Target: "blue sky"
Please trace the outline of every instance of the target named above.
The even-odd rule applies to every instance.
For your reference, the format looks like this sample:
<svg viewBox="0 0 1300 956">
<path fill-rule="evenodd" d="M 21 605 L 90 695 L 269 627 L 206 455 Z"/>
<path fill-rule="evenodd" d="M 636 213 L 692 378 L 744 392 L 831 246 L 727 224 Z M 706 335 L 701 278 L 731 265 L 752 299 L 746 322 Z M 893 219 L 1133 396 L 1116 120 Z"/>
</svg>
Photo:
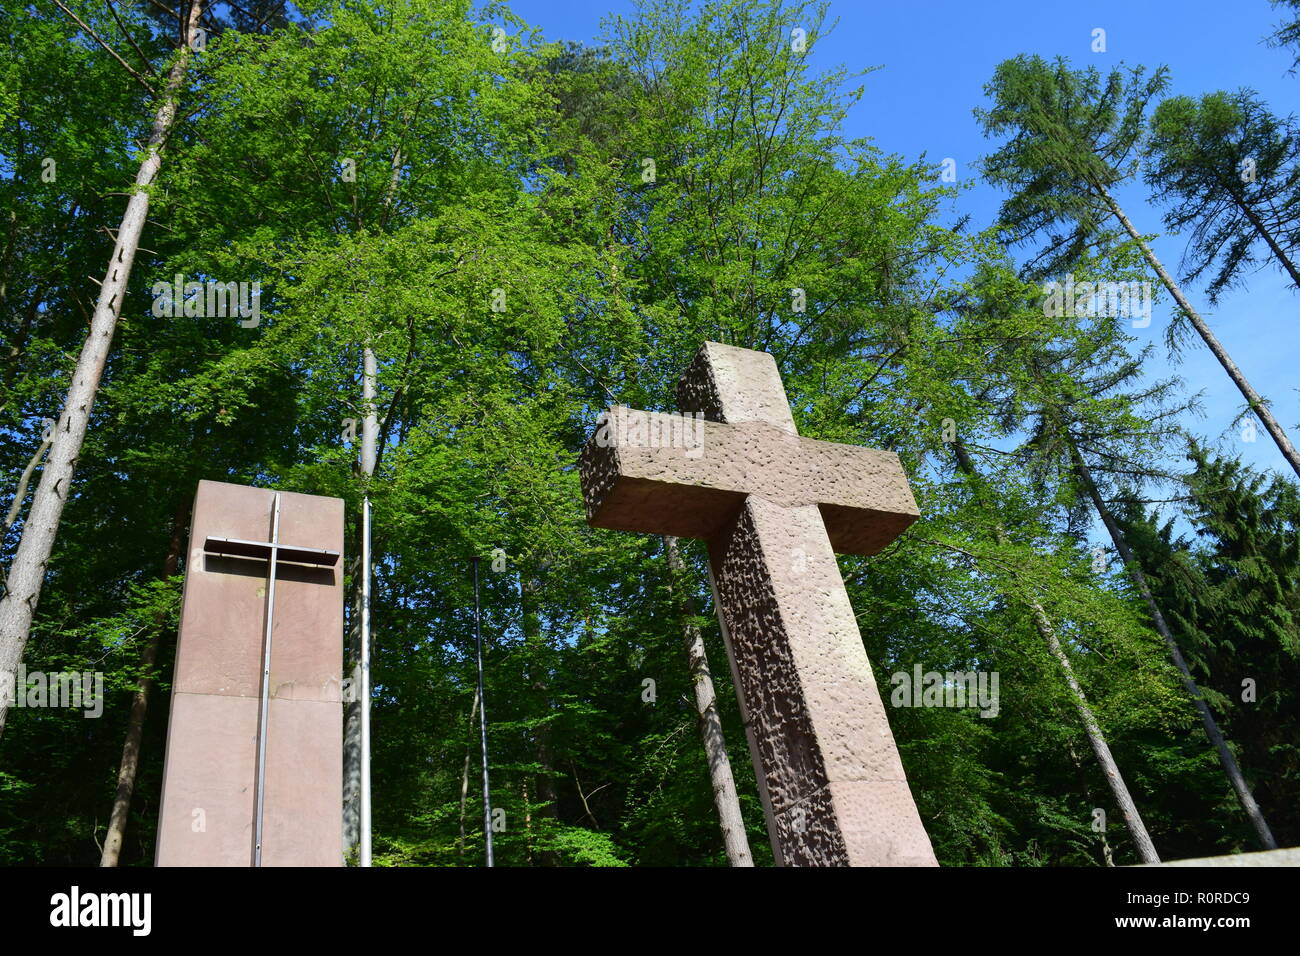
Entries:
<svg viewBox="0 0 1300 956">
<path fill-rule="evenodd" d="M 933 0 L 911 3 L 832 1 L 828 19 L 838 25 L 809 51 L 814 69 L 881 67 L 860 81 L 866 90 L 847 118 L 845 136 L 872 138 L 880 148 L 909 158 L 956 159 L 959 181 L 974 184 L 959 200 L 959 211 L 971 214 L 973 228 L 991 222 L 1003 194 L 974 179 L 973 164 L 990 149 L 971 112 L 986 103 L 982 89 L 1000 60 L 1021 53 L 1069 57 L 1076 66 L 1167 65 L 1171 72 L 1170 96 L 1250 86 L 1278 113 L 1291 113 L 1300 99 L 1300 77 L 1287 75 L 1291 52 L 1269 48 L 1263 41 L 1283 15 L 1266 0 L 1138 0 L 1079 3 L 1075 0 Z M 1295 441 L 1300 441 L 1300 384 L 1293 373 L 1300 294 L 1288 290 L 1281 275 L 1270 267 L 1251 278 L 1248 287 L 1224 297 L 1217 309 L 1210 309 L 1199 287 L 1188 287 L 1192 299 L 1255 387 L 1272 401 L 1276 415 Z M 1255 465 L 1288 473 L 1290 469 L 1262 429 L 1250 444 L 1230 424 L 1244 406 L 1239 393 L 1198 338 L 1187 343 L 1181 361 L 1169 362 L 1163 339 L 1171 308 L 1163 294 L 1149 328 L 1132 331 L 1140 343 L 1156 343 L 1147 374 L 1154 379 L 1180 374 L 1188 393 L 1201 392 L 1204 416 L 1187 421 L 1190 430 L 1241 454 Z M 553 0 L 515 0 L 511 9 L 551 40 L 597 41 L 608 14 L 632 15 L 631 0 L 560 2 Z M 1160 209 L 1147 203 L 1145 187 L 1138 183 L 1120 192 L 1118 197 L 1139 229 L 1148 234 L 1161 234 Z M 1159 235 L 1153 248 L 1174 272 L 1184 249 L 1181 237 Z M 1106 53 L 1092 52 L 1094 28 L 1106 30 Z"/>
</svg>

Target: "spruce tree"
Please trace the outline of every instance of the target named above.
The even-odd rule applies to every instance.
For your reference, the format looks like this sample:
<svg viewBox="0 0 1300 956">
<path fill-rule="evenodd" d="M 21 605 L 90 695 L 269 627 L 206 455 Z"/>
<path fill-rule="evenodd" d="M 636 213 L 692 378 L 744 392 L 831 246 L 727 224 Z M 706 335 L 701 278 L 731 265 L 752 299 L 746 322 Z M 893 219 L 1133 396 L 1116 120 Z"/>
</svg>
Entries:
<svg viewBox="0 0 1300 956">
<path fill-rule="evenodd" d="M 1186 477 L 1181 513 L 1195 532 L 1191 539 L 1175 532 L 1175 518 L 1162 519 L 1133 499 L 1126 502 L 1119 519 L 1126 537 L 1171 625 L 1179 631 L 1189 665 L 1254 782 L 1254 792 L 1283 846 L 1300 840 L 1300 748 L 1296 746 L 1298 714 L 1292 690 L 1300 679 L 1300 495 L 1293 481 L 1259 472 L 1231 457 L 1217 456 L 1194 442 L 1188 456 L 1195 468 Z"/>
<path fill-rule="evenodd" d="M 1156 201 L 1170 206 L 1164 216 L 1165 225 L 1175 232 L 1191 231 L 1183 260 L 1183 282 L 1194 282 L 1211 271 L 1206 294 L 1213 305 L 1225 290 L 1242 284 L 1244 275 L 1272 260 L 1300 289 L 1300 268 L 1297 264 L 1300 226 L 1300 132 L 1291 120 L 1274 116 L 1258 96 L 1246 89 L 1235 93 L 1215 92 L 1196 99 L 1183 96 L 1166 99 L 1153 112 L 1144 178 Z"/>
<path fill-rule="evenodd" d="M 1180 318 L 1188 322 L 1213 353 L 1291 466 L 1300 476 L 1300 455 L 1264 399 L 1253 387 L 1115 198 L 1117 188 L 1136 174 L 1149 101 L 1167 87 L 1167 71 L 1162 67 L 1148 77 L 1142 68 L 1112 70 L 1104 79 L 1096 68 L 1075 70 L 1061 57 L 1050 63 L 1040 57 L 1022 55 L 1000 63 L 985 91 L 995 101 L 990 108 L 975 110 L 987 136 L 1008 139 L 983 162 L 985 178 L 1012 191 L 1000 210 L 1004 240 L 1012 245 L 1033 241 L 1044 244 L 1025 269 L 1034 281 L 1049 277 L 1066 282 L 1065 270 L 1076 262 L 1114 246 L 1111 222 L 1125 233 L 1178 305 Z"/>
</svg>

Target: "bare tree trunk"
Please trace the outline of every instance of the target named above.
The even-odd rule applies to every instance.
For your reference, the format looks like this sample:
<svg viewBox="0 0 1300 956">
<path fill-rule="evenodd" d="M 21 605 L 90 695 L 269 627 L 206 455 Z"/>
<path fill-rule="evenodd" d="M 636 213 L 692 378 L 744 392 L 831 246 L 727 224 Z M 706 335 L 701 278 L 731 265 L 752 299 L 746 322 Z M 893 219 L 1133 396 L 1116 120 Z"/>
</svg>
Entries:
<svg viewBox="0 0 1300 956">
<path fill-rule="evenodd" d="M 534 737 L 534 752 L 540 770 L 536 782 L 541 815 L 557 821 L 559 816 L 558 794 L 555 782 L 554 757 L 549 723 L 542 722 L 537 725 Z M 534 598 L 540 586 L 536 578 L 520 574 L 520 586 L 521 622 L 525 644 L 536 654 L 543 641 L 541 622 L 534 605 Z M 545 704 L 548 698 L 548 684 L 543 672 L 533 670 L 531 662 L 526 676 L 532 690 Z M 543 849 L 538 855 L 541 866 L 558 866 L 559 859 L 554 851 Z"/>
<path fill-rule="evenodd" d="M 1069 687 L 1086 735 L 1140 857 L 1144 863 L 1159 863 L 1160 859 L 1101 730 L 1095 719 L 1085 695 L 1077 681 L 1071 664 L 1061 645 L 1049 618 L 1039 603 L 1031 599 L 1027 602 L 1037 629 L 1060 666 Z M 970 477 L 980 480 L 980 476 L 961 442 L 954 442 L 954 448 L 960 469 Z M 999 544 L 1006 544 L 1005 530 L 998 523 L 993 530 Z"/>
<path fill-rule="evenodd" d="M 32 474 L 52 442 L 46 438 L 41 444 L 21 474 L 10 509 L 4 521 L 4 531 L 12 527 L 21 511 L 21 506 L 26 495 L 27 488 Z"/>
<path fill-rule="evenodd" d="M 176 121 L 178 97 L 185 78 L 204 0 L 194 0 L 183 28 L 181 50 L 170 71 L 152 127 L 144 159 L 138 171 L 133 192 L 122 219 L 86 341 L 77 362 L 62 413 L 56 426 L 49 458 L 42 474 L 7 580 L 6 594 L 0 601 L 0 674 L 14 673 L 21 661 L 66 502 L 71 492 L 73 476 L 107 358 L 150 204 L 150 190 L 161 165 L 161 154 Z M 10 701 L 0 696 L 0 735 L 3 731 Z"/>
<path fill-rule="evenodd" d="M 699 731 L 708 761 L 714 799 L 729 864 L 734 867 L 750 867 L 754 866 L 716 703 L 716 696 L 701 631 L 693 619 L 696 613 L 695 603 L 689 593 L 681 593 L 678 598 L 689 668 L 694 686 Z M 674 589 L 684 591 L 681 581 L 685 568 L 676 537 L 665 535 L 664 542 Z"/>
<path fill-rule="evenodd" d="M 351 563 L 353 582 L 346 654 L 349 692 L 344 699 L 343 782 L 342 804 L 344 857 L 350 857 L 359 844 L 360 818 L 360 689 L 361 685 L 360 654 L 360 605 L 361 599 L 359 581 L 361 566 L 360 548 L 356 553 Z"/>
<path fill-rule="evenodd" d="M 521 785 L 525 832 L 526 861 L 529 866 L 533 865 L 533 837 L 532 816 L 530 804 L 531 797 L 528 784 L 528 775 L 524 773 L 521 777 Z"/>
<path fill-rule="evenodd" d="M 370 692 L 368 644 L 363 648 L 360 620 L 367 590 L 366 582 L 372 571 L 358 560 L 353 581 L 354 626 L 349 635 L 348 655 L 351 661 L 350 674 L 352 687 L 357 691 L 346 704 L 343 763 L 343 824 L 345 855 L 354 847 L 360 847 L 359 861 L 362 866 L 370 866 L 369 853 L 370 832 L 369 721 Z M 369 484 L 377 464 L 378 420 L 376 403 L 377 375 L 377 357 L 368 338 L 362 348 L 362 421 L 360 471 L 366 487 L 364 500 L 369 503 Z M 400 180 L 401 150 L 394 149 L 380 229 L 386 226 Z M 352 209 L 357 210 L 355 190 Z M 360 231 L 363 225 L 358 218 L 356 228 Z"/>
<path fill-rule="evenodd" d="M 1067 751 L 1079 775 L 1085 798 L 1090 802 L 1092 801 L 1092 791 L 1087 781 L 1082 762 L 1072 742 L 1067 744 Z M 1105 825 L 1098 832 L 1104 866 L 1115 867 L 1113 855 L 1106 836 Z"/>
<path fill-rule="evenodd" d="M 1035 602 L 1029 602 L 1037 628 L 1060 665 L 1071 691 L 1087 737 L 1123 817 L 1140 857 L 1144 863 L 1159 863 L 1160 859 L 1115 761 L 1102 732 L 1074 675 L 1073 669 L 1043 609 Z"/>
<path fill-rule="evenodd" d="M 465 850 L 465 822 L 472 743 L 467 743 L 462 776 L 460 798 L 459 831 L 457 845 L 459 857 L 463 859 Z M 472 732 L 479 705 L 479 689 L 476 681 L 472 707 L 468 722 L 470 731 Z"/>
<path fill-rule="evenodd" d="M 155 622 L 150 638 L 142 653 L 140 666 L 141 674 L 137 690 L 134 696 L 120 763 L 117 789 L 101 856 L 100 867 L 116 867 L 118 863 L 137 776 L 142 739 L 149 697 L 157 683 L 153 672 L 163 631 L 161 620 Z M 184 524 L 188 510 L 183 502 L 178 507 L 173 517 L 168 549 L 163 565 L 162 579 L 169 579 L 177 573 L 185 529 Z"/>
<path fill-rule="evenodd" d="M 368 661 L 363 661 L 361 625 L 366 588 L 365 578 L 372 570 L 363 566 L 361 558 L 364 549 L 358 546 L 353 581 L 353 625 L 349 633 L 350 675 L 353 692 L 345 707 L 345 721 L 343 767 L 343 817 L 345 854 L 362 844 L 363 831 L 369 827 L 369 780 L 364 751 L 368 754 L 368 742 L 363 739 L 368 731 L 368 716 L 363 712 L 369 705 Z M 378 422 L 375 400 L 377 372 L 377 359 L 368 342 L 362 349 L 362 419 L 360 469 L 363 481 L 367 483 L 366 498 L 368 503 L 368 484 L 376 465 Z M 359 859 L 360 865 L 369 865 L 369 859 Z"/>
<path fill-rule="evenodd" d="M 1276 257 L 1295 285 L 1300 289 L 1300 271 L 1281 246 L 1236 185 L 1227 185 L 1227 190 L 1237 205 Z"/>
<path fill-rule="evenodd" d="M 1137 231 L 1122 209 L 1105 188 L 1099 186 L 1100 194 L 1118 220 L 1137 244 L 1165 287 L 1242 394 L 1292 468 L 1300 476 L 1300 455 L 1272 413 L 1265 399 L 1257 393 L 1199 314 L 1193 307 L 1146 242 Z"/>
<path fill-rule="evenodd" d="M 1105 525 L 1126 569 L 1146 604 L 1156 628 L 1166 644 L 1171 657 L 1181 676 L 1184 687 L 1196 708 L 1206 733 L 1217 753 L 1221 764 L 1264 849 L 1277 849 L 1277 844 L 1246 782 L 1236 761 L 1195 681 L 1176 641 L 1150 589 L 1140 564 L 1131 553 L 1125 537 L 1100 494 L 1091 472 L 1081 455 L 1070 433 L 1058 419 L 1057 423 L 1068 446 L 1076 475 Z"/>
</svg>

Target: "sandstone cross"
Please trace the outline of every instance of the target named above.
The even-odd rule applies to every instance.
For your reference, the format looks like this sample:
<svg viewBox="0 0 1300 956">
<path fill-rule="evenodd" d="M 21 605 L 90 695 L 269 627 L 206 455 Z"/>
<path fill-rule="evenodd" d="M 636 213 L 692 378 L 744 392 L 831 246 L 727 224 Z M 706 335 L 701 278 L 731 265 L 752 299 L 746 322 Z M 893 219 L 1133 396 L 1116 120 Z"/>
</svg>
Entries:
<svg viewBox="0 0 1300 956">
<path fill-rule="evenodd" d="M 616 407 L 607 412 L 582 452 L 581 476 L 589 523 L 595 527 L 705 539 L 715 596 L 777 865 L 937 865 L 910 791 L 834 553 L 874 554 L 897 537 L 919 514 L 899 460 L 893 453 L 798 437 L 776 364 L 770 354 L 705 342 L 677 385 L 679 409 L 702 420 Z"/>
</svg>

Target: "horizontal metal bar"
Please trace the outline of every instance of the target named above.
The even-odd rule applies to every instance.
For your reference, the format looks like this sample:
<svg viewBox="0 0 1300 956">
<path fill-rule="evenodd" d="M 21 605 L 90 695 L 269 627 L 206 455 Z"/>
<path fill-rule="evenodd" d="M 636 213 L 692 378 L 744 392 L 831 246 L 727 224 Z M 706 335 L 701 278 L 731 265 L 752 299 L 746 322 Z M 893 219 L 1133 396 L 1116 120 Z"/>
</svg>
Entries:
<svg viewBox="0 0 1300 956">
<path fill-rule="evenodd" d="M 340 556 L 338 552 L 321 549 L 295 546 L 277 545 L 270 542 L 262 542 L 228 538 L 208 537 L 205 542 L 204 550 L 209 553 L 269 560 L 273 549 L 278 552 L 277 560 L 295 563 L 322 566 L 336 566 Z"/>
</svg>

